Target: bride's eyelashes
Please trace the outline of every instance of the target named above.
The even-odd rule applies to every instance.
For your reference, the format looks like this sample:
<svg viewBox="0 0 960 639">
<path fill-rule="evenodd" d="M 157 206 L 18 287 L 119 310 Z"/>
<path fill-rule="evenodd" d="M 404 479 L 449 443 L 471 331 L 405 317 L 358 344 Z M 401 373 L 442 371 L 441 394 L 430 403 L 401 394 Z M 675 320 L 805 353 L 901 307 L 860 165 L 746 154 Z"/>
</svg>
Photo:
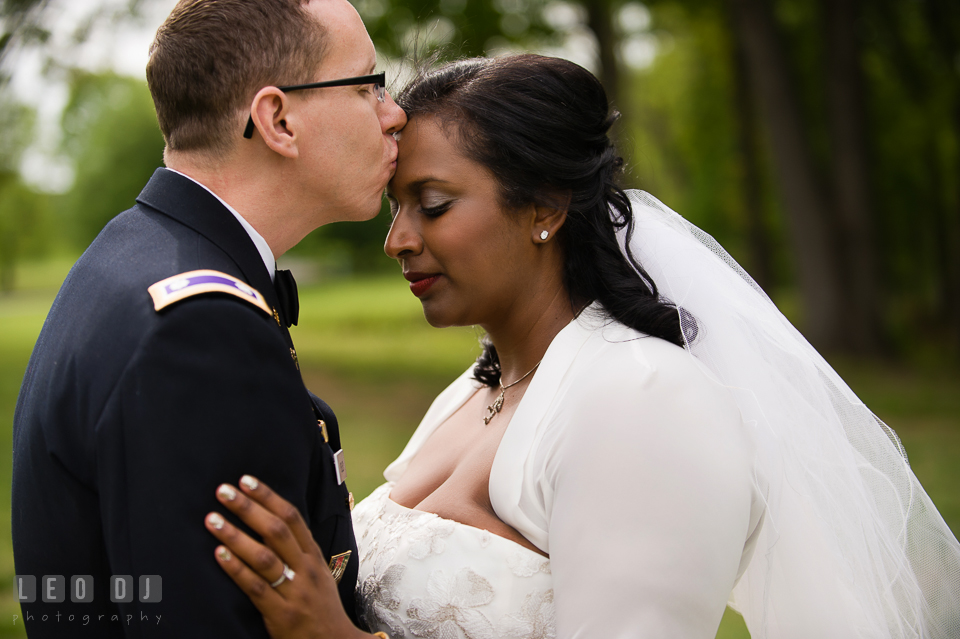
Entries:
<svg viewBox="0 0 960 639">
<path fill-rule="evenodd" d="M 421 211 L 429 217 L 436 217 L 444 213 L 450 209 L 454 201 L 450 200 L 431 207 L 421 204 Z"/>
<path fill-rule="evenodd" d="M 448 211 L 456 201 L 456 198 L 447 200 L 429 199 L 425 202 L 421 201 L 419 207 L 420 211 L 425 215 L 429 217 L 436 217 Z M 390 194 L 386 194 L 386 198 L 390 209 L 390 214 L 392 219 L 398 215 L 400 207 L 399 200 Z"/>
</svg>

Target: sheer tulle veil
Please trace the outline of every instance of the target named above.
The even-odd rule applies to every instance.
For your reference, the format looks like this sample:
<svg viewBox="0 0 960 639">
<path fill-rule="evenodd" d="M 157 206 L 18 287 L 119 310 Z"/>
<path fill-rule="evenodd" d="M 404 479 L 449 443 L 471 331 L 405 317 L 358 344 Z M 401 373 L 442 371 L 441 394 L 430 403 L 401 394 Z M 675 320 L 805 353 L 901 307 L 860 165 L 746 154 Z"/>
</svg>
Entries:
<svg viewBox="0 0 960 639">
<path fill-rule="evenodd" d="M 756 480 L 767 506 L 751 562 L 732 592 L 730 604 L 742 614 L 754 639 L 798 637 L 960 638 L 960 546 L 915 476 L 897 436 L 858 399 L 831 367 L 782 314 L 745 271 L 710 236 L 643 191 L 628 191 L 636 223 L 630 249 L 658 287 L 660 295 L 679 307 L 689 353 L 733 393 L 757 447 Z"/>
</svg>

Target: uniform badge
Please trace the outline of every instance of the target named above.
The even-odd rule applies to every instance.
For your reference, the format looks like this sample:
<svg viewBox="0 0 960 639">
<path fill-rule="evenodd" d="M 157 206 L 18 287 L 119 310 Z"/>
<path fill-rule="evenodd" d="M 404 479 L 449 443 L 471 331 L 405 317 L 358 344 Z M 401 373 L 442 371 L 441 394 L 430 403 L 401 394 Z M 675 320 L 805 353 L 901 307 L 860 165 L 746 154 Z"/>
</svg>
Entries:
<svg viewBox="0 0 960 639">
<path fill-rule="evenodd" d="M 324 420 L 318 420 L 318 426 L 320 429 L 325 443 L 329 443 L 329 434 L 327 426 Z"/>
<path fill-rule="evenodd" d="M 295 349 L 291 348 L 290 347 L 289 351 L 296 368 L 298 371 L 300 370 L 297 353 L 296 353 Z"/>
<path fill-rule="evenodd" d="M 353 551 L 346 551 L 346 552 L 333 556 L 329 563 L 329 568 L 336 583 L 340 582 L 344 574 L 348 562 Z"/>
<path fill-rule="evenodd" d="M 334 468 L 338 485 L 343 484 L 347 475 L 343 450 L 339 449 L 333 456 L 334 462 Z"/>
<path fill-rule="evenodd" d="M 147 289 L 154 303 L 154 308 L 158 312 L 169 305 L 189 297 L 209 293 L 222 293 L 234 296 L 255 306 L 272 317 L 273 313 L 261 293 L 238 278 L 213 270 L 195 270 L 176 275 L 157 282 Z"/>
</svg>

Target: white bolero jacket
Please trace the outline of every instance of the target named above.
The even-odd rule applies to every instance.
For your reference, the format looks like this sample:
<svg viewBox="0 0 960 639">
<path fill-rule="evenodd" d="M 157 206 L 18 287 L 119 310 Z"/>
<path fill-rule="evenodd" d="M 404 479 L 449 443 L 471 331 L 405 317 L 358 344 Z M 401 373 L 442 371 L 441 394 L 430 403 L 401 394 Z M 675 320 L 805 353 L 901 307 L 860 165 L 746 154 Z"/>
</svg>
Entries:
<svg viewBox="0 0 960 639">
<path fill-rule="evenodd" d="M 554 338 L 506 430 L 493 463 L 489 483 L 490 498 L 498 516 L 549 555 L 553 578 L 557 638 L 655 638 L 713 639 L 732 589 L 748 565 L 763 520 L 764 508 L 750 434 L 730 393 L 683 349 L 611 321 L 593 305 Z M 400 457 L 384 471 L 387 481 L 397 481 L 431 433 L 478 390 L 470 368 L 437 397 Z"/>
</svg>

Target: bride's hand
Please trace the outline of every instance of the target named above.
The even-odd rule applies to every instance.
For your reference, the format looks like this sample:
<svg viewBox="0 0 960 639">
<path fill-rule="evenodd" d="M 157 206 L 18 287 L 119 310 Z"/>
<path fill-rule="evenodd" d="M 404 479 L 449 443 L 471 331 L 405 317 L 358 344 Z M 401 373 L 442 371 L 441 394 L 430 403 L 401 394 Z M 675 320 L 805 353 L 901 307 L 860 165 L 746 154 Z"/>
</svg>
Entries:
<svg viewBox="0 0 960 639">
<path fill-rule="evenodd" d="M 371 637 L 354 626 L 343 610 L 336 585 L 321 551 L 297 509 L 253 477 L 245 476 L 240 481 L 241 491 L 225 483 L 217 489 L 217 499 L 262 537 L 266 545 L 257 542 L 215 512 L 208 514 L 205 520 L 206 528 L 223 543 L 215 551 L 218 563 L 252 601 L 263 616 L 269 634 L 275 639 L 314 639 Z M 284 580 L 285 564 L 288 569 Z"/>
</svg>

